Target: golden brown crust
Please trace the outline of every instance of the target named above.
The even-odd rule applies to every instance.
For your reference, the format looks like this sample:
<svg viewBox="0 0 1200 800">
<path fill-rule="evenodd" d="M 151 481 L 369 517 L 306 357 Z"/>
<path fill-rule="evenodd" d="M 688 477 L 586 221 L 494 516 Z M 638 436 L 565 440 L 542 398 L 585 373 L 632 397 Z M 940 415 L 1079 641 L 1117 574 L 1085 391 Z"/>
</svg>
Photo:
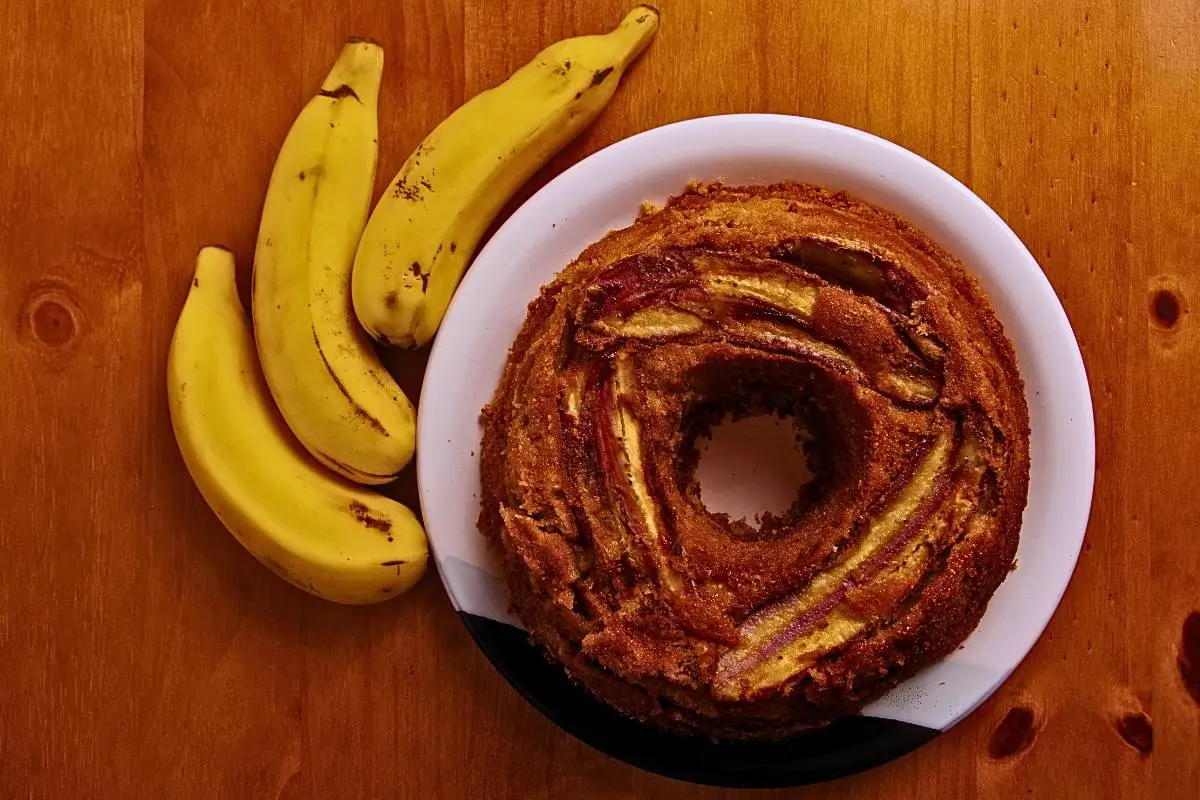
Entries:
<svg viewBox="0 0 1200 800">
<path fill-rule="evenodd" d="M 778 737 L 853 712 L 911 674 L 953 650 L 974 628 L 1015 555 L 1028 478 L 1028 416 L 1013 350 L 980 287 L 958 262 L 897 215 L 820 187 L 785 183 L 760 188 L 699 184 L 587 248 L 531 305 L 493 401 L 483 412 L 481 530 L 502 549 L 512 604 L 536 641 L 596 696 L 626 713 L 671 729 L 735 738 Z M 694 479 L 695 440 L 721 411 L 747 412 L 764 409 L 788 411 L 817 433 L 807 448 L 818 477 L 791 509 L 756 529 L 704 510 Z"/>
</svg>

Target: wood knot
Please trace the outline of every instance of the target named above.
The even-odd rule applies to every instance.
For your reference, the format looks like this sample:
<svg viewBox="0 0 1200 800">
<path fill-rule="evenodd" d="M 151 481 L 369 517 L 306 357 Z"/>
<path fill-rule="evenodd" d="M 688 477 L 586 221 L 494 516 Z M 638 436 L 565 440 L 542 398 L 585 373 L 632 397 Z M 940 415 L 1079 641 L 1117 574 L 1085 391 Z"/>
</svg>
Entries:
<svg viewBox="0 0 1200 800">
<path fill-rule="evenodd" d="M 1010 709 L 993 731 L 990 737 L 987 749 L 989 757 L 998 760 L 1011 758 L 1030 748 L 1037 737 L 1034 712 L 1026 706 L 1016 706 Z"/>
<path fill-rule="evenodd" d="M 1192 611 L 1185 619 L 1182 628 L 1181 640 L 1177 660 L 1177 665 L 1185 688 L 1189 693 L 1195 703 L 1200 707 L 1200 612 Z"/>
<path fill-rule="evenodd" d="M 74 338 L 76 331 L 75 322 L 70 310 L 60 302 L 54 299 L 46 299 L 38 304 L 32 313 L 32 327 L 34 335 L 43 343 L 52 347 L 62 346 Z"/>
<path fill-rule="evenodd" d="M 55 279 L 45 279 L 34 283 L 30 288 L 19 312 L 17 333 L 19 340 L 32 348 L 61 357 L 70 355 L 81 336 L 86 332 L 86 317 L 74 291 L 65 282 Z"/>
<path fill-rule="evenodd" d="M 1113 723 L 1117 732 L 1124 741 L 1141 755 L 1146 756 L 1152 752 L 1153 746 L 1153 728 L 1149 718 L 1144 712 L 1131 712 L 1114 719 Z"/>
<path fill-rule="evenodd" d="M 1150 313 L 1153 323 L 1162 330 L 1173 330 L 1179 323 L 1180 317 L 1184 313 L 1183 305 L 1179 296 L 1175 291 L 1166 288 L 1153 291 L 1150 301 Z"/>
</svg>

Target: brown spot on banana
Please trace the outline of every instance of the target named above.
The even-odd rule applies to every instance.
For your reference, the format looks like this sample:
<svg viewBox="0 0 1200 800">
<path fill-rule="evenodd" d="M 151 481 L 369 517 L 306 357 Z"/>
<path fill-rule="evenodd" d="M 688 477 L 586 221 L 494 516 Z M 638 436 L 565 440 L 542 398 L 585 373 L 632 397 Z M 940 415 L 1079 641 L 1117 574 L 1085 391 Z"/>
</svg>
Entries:
<svg viewBox="0 0 1200 800">
<path fill-rule="evenodd" d="M 370 508 L 360 501 L 354 500 L 349 504 L 349 508 L 356 521 L 366 527 L 386 534 L 390 532 L 392 528 L 392 522 L 387 518 L 376 515 Z"/>
<path fill-rule="evenodd" d="M 602 83 L 613 71 L 614 67 L 610 66 L 605 68 L 597 70 L 593 73 L 591 84 L 593 87 Z"/>
<path fill-rule="evenodd" d="M 315 347 L 325 368 L 338 389 L 350 404 L 356 417 L 361 419 L 372 428 L 386 437 L 391 436 L 387 430 L 380 421 L 364 409 L 352 396 L 336 373 L 327 359 L 315 328 L 311 328 Z"/>
<path fill-rule="evenodd" d="M 394 197 L 412 202 L 419 202 L 422 198 L 422 194 L 420 188 L 409 184 L 407 177 L 403 177 L 397 182 L 393 192 Z"/>
<path fill-rule="evenodd" d="M 409 269 L 413 276 L 420 279 L 422 291 L 423 293 L 427 291 L 428 281 L 428 274 L 422 271 L 420 263 L 417 261 L 413 261 Z"/>
<path fill-rule="evenodd" d="M 361 104 L 361 100 L 353 88 L 345 84 L 343 84 L 331 90 L 322 89 L 318 94 L 322 96 L 334 99 L 342 99 L 348 97 L 352 97 Z"/>
</svg>

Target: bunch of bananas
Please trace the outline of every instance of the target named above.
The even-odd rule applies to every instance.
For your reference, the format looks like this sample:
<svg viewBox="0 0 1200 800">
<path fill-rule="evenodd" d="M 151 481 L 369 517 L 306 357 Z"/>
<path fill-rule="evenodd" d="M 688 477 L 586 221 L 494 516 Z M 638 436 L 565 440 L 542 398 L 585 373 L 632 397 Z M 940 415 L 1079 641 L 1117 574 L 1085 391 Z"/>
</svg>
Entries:
<svg viewBox="0 0 1200 800">
<path fill-rule="evenodd" d="M 416 436 L 414 407 L 377 357 L 369 335 L 389 344 L 419 348 L 432 338 L 479 240 L 500 210 L 527 179 L 592 121 L 611 98 L 626 67 L 642 52 L 658 28 L 658 13 L 641 5 L 607 35 L 575 37 L 550 46 L 502 84 L 471 99 L 434 130 L 408 159 L 368 218 L 378 151 L 377 103 L 383 68 L 383 49 L 370 39 L 348 41 L 316 96 L 306 105 L 286 137 L 268 186 L 254 259 L 251 332 L 236 291 L 234 256 L 222 247 L 205 247 L 197 258 L 194 281 L 175 329 L 168 359 L 168 391 L 173 428 L 187 467 L 205 499 L 234 536 L 272 571 L 301 588 L 332 601 L 359 604 L 389 599 L 411 587 L 424 573 L 429 551 L 422 525 L 407 507 L 359 485 L 390 482 L 412 458 Z"/>
</svg>

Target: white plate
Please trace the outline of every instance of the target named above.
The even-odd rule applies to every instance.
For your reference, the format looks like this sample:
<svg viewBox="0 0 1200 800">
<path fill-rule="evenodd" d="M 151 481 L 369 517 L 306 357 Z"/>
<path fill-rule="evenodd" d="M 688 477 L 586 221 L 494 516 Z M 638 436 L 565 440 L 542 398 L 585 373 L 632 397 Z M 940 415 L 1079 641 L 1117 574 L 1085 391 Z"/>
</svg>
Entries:
<svg viewBox="0 0 1200 800">
<path fill-rule="evenodd" d="M 1089 388 L 1078 346 L 1060 303 L 1033 257 L 997 214 L 961 183 L 929 162 L 896 145 L 863 132 L 819 120 L 775 115 L 733 115 L 690 120 L 655 129 L 616 143 L 562 173 L 516 211 L 479 254 L 454 299 L 433 348 L 420 401 L 417 464 L 422 510 L 439 573 L 458 611 L 518 625 L 509 614 L 496 562 L 476 529 L 479 489 L 480 409 L 491 399 L 529 300 L 587 245 L 635 219 L 642 201 L 663 201 L 693 180 L 724 179 L 736 185 L 791 179 L 843 190 L 906 217 L 964 263 L 979 278 L 1016 349 L 1026 391 L 1032 426 L 1030 484 L 1016 568 L 996 592 L 978 629 L 955 654 L 926 669 L 863 712 L 944 731 L 982 702 L 1017 666 L 1043 631 L 1069 582 L 1085 532 L 1093 487 L 1094 433 Z"/>
</svg>

